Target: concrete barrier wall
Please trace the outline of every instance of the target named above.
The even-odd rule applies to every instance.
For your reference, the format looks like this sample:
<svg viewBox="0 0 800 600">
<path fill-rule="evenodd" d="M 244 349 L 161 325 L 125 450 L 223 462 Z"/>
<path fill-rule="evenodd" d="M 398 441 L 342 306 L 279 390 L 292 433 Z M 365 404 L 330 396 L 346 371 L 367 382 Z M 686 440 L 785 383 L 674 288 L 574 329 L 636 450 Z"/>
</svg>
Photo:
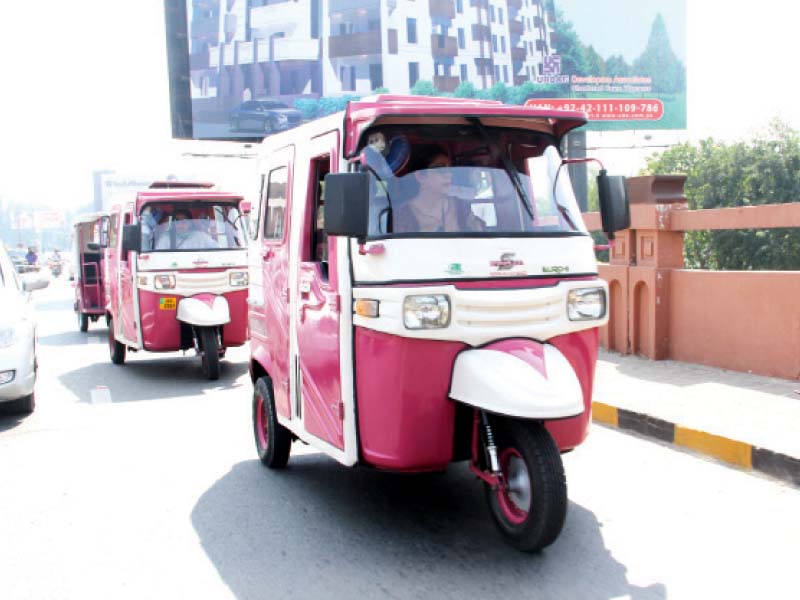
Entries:
<svg viewBox="0 0 800 600">
<path fill-rule="evenodd" d="M 668 354 L 671 359 L 791 379 L 800 378 L 800 273 L 767 271 L 757 272 L 724 271 L 674 270 L 670 273 L 669 300 Z"/>
</svg>

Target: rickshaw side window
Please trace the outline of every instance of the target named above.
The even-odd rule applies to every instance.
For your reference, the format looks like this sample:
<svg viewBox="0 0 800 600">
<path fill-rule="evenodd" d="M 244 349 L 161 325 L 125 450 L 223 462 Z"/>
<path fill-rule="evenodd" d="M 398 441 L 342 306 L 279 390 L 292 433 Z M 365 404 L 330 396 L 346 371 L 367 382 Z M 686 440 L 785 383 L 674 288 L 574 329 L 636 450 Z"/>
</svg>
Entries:
<svg viewBox="0 0 800 600">
<path fill-rule="evenodd" d="M 311 261 L 320 263 L 322 277 L 327 280 L 328 273 L 328 238 L 324 228 L 324 176 L 330 172 L 330 156 L 327 155 L 313 159 L 310 170 L 311 178 L 309 185 L 308 213 L 310 222 L 309 224 L 310 234 L 308 238 L 309 246 L 304 253 Z"/>
<path fill-rule="evenodd" d="M 266 204 L 264 214 L 264 225 L 263 234 L 265 240 L 278 240 L 283 239 L 287 194 L 288 172 L 287 167 L 280 167 L 270 171 L 267 188 Z"/>
</svg>

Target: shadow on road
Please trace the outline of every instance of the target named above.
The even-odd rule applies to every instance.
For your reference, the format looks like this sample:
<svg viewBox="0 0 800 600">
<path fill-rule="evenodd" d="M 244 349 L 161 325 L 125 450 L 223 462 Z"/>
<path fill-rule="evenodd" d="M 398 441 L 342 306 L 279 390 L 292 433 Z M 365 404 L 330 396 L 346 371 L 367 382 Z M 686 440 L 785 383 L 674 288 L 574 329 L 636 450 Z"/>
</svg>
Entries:
<svg viewBox="0 0 800 600">
<path fill-rule="evenodd" d="M 0 403 L 0 433 L 15 428 L 23 422 L 26 416 L 23 416 L 9 413 L 2 403 Z"/>
<path fill-rule="evenodd" d="M 124 365 L 113 365 L 107 357 L 107 362 L 97 362 L 60 374 L 58 380 L 82 402 L 93 402 L 92 391 L 98 386 L 108 386 L 113 403 L 191 396 L 221 388 L 229 389 L 243 386 L 237 380 L 248 371 L 248 364 L 242 361 L 232 362 L 224 359 L 220 363 L 221 371 L 219 380 L 213 381 L 208 380 L 203 376 L 200 358 L 193 356 L 171 355 L 167 359 L 150 354 L 127 361 Z"/>
<path fill-rule="evenodd" d="M 537 555 L 520 553 L 506 544 L 494 528 L 480 487 L 462 465 L 454 465 L 446 475 L 395 475 L 362 468 L 346 469 L 320 454 L 293 457 L 287 471 L 268 471 L 256 460 L 240 463 L 202 495 L 192 513 L 192 521 L 205 551 L 228 586 L 239 600 L 264 598 L 266 589 L 271 597 L 380 598 L 434 597 L 439 598 L 604 598 L 665 599 L 666 587 L 661 583 L 642 588 L 628 583 L 625 566 L 615 560 L 604 544 L 600 525 L 592 512 L 571 502 L 564 531 L 554 545 Z"/>
</svg>

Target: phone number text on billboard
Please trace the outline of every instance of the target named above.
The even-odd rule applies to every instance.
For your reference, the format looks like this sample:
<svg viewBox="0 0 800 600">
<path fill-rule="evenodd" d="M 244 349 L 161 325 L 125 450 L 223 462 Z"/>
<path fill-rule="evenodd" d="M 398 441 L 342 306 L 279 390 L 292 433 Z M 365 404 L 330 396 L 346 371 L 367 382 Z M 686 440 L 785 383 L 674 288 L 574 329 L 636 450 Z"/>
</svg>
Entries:
<svg viewBox="0 0 800 600">
<path fill-rule="evenodd" d="M 664 110 L 663 102 L 658 99 L 554 99 L 548 98 L 546 99 L 530 99 L 526 102 L 526 106 L 542 109 L 551 110 L 582 111 L 586 113 L 590 121 L 660 120 L 663 116 Z"/>
</svg>

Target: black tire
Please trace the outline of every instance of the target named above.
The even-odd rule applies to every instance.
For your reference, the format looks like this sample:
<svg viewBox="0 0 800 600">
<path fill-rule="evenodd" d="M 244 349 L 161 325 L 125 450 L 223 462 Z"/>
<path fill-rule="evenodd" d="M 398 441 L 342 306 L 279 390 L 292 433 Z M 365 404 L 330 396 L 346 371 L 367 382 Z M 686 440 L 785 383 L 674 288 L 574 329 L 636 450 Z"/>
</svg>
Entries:
<svg viewBox="0 0 800 600">
<path fill-rule="evenodd" d="M 124 364 L 126 356 L 126 346 L 115 339 L 113 319 L 109 316 L 107 316 L 108 330 L 108 336 L 110 358 L 113 364 L 118 365 Z"/>
<path fill-rule="evenodd" d="M 217 380 L 220 375 L 220 368 L 219 345 L 217 330 L 213 327 L 204 327 L 200 329 L 200 340 L 202 352 L 202 366 L 204 375 L 210 380 Z"/>
<path fill-rule="evenodd" d="M 89 325 L 89 319 L 88 315 L 84 313 L 78 312 L 77 315 L 79 328 L 81 332 L 87 332 Z"/>
<path fill-rule="evenodd" d="M 485 491 L 491 514 L 498 528 L 511 545 L 524 552 L 538 552 L 554 542 L 562 530 L 567 510 L 567 491 L 566 480 L 559 450 L 549 433 L 541 424 L 528 421 L 496 420 L 493 426 L 502 470 L 509 487 L 495 490 L 485 484 Z"/>
<path fill-rule="evenodd" d="M 255 442 L 259 458 L 264 465 L 272 469 L 282 469 L 288 464 L 291 448 L 291 432 L 277 422 L 271 378 L 265 376 L 258 379 L 255 384 L 253 398 L 253 422 Z"/>
<path fill-rule="evenodd" d="M 265 118 L 263 124 L 263 131 L 264 133 L 269 134 L 273 132 L 274 126 L 273 128 L 273 123 L 271 118 Z"/>
<path fill-rule="evenodd" d="M 19 415 L 21 414 L 26 415 L 33 413 L 35 406 L 35 393 L 31 393 L 31 394 L 10 402 L 3 403 L 1 406 L 9 413 Z"/>
</svg>

